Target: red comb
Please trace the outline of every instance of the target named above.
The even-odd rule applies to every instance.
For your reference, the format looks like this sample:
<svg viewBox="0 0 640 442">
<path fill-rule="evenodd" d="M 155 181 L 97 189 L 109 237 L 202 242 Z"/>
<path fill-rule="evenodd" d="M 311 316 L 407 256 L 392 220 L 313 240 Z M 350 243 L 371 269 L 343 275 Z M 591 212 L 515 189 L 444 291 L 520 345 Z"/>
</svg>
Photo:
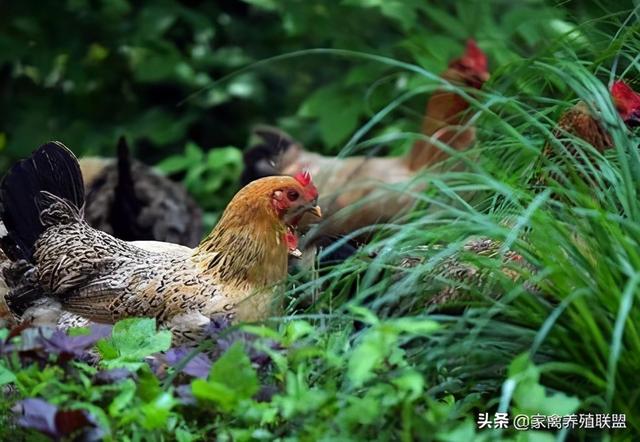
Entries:
<svg viewBox="0 0 640 442">
<path fill-rule="evenodd" d="M 467 40 L 465 51 L 462 56 L 453 60 L 449 63 L 449 67 L 455 69 L 477 75 L 482 79 L 481 83 L 474 87 L 480 87 L 483 82 L 487 80 L 489 75 L 488 68 L 488 62 L 486 54 L 480 49 L 474 39 L 471 38 Z"/>
<path fill-rule="evenodd" d="M 632 97 L 635 95 L 637 95 L 634 90 L 627 85 L 624 81 L 620 80 L 614 82 L 611 88 L 611 92 L 613 97 L 618 98 L 623 98 Z"/>
<path fill-rule="evenodd" d="M 470 61 L 472 65 L 474 65 L 477 70 L 482 71 L 487 71 L 487 59 L 486 55 L 478 46 L 474 39 L 471 38 L 467 40 L 465 53 L 463 54 L 462 58 Z"/>
<path fill-rule="evenodd" d="M 627 118 L 630 114 L 640 107 L 640 95 L 636 92 L 623 81 L 619 80 L 614 82 L 611 88 L 611 94 L 620 114 L 623 119 Z"/>
<path fill-rule="evenodd" d="M 295 179 L 304 187 L 305 187 L 311 183 L 311 176 L 308 170 L 305 169 L 294 176 Z"/>
</svg>

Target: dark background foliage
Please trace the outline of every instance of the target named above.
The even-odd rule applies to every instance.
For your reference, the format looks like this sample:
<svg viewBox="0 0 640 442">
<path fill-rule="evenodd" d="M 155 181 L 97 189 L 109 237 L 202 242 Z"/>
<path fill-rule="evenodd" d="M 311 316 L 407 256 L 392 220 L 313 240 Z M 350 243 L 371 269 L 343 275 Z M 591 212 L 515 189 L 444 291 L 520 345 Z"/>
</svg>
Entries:
<svg viewBox="0 0 640 442">
<path fill-rule="evenodd" d="M 316 48 L 334 48 L 360 51 L 414 63 L 436 73 L 442 70 L 449 59 L 459 53 L 466 38 L 473 35 L 490 56 L 493 71 L 545 47 L 561 35 L 574 29 L 582 17 L 603 14 L 604 6 L 597 2 L 570 2 L 560 9 L 551 2 L 533 0 L 524 2 L 436 1 L 293 0 L 189 1 L 68 0 L 35 2 L 1 2 L 0 12 L 0 171 L 50 138 L 64 141 L 78 154 L 112 155 L 118 135 L 128 135 L 140 159 L 153 164 L 171 155 L 182 155 L 188 142 L 205 151 L 218 146 L 244 146 L 253 123 L 276 123 L 318 150 L 337 151 L 365 118 L 402 92 L 425 81 L 381 63 L 353 57 L 307 52 L 287 59 L 268 62 L 269 57 Z M 424 99 L 419 96 L 396 114 L 385 130 L 417 130 Z M 606 10 L 629 8 L 620 1 Z M 597 51 L 593 40 L 583 49 Z"/>
</svg>

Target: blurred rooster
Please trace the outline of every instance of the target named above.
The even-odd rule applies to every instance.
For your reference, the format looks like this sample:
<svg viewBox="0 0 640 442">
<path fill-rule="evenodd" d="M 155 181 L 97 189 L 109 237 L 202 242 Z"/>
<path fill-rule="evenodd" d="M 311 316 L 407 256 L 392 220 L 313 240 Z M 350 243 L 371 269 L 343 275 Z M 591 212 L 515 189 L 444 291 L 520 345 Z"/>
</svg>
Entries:
<svg viewBox="0 0 640 442">
<path fill-rule="evenodd" d="M 111 234 L 117 238 L 129 241 L 138 240 L 153 240 L 174 243 L 194 247 L 201 241 L 202 232 L 201 210 L 182 186 L 157 173 L 154 169 L 138 161 L 131 159 L 129 149 L 124 138 L 119 139 L 116 159 L 96 157 L 83 158 L 79 161 L 84 180 L 86 194 L 85 211 L 85 220 L 93 227 Z"/>
<path fill-rule="evenodd" d="M 526 272 L 536 271 L 521 255 L 509 250 L 502 255 L 498 254 L 502 246 L 501 242 L 485 238 L 473 238 L 466 243 L 462 253 L 444 262 L 440 269 L 440 277 L 447 280 L 450 284 L 446 286 L 429 301 L 429 306 L 461 301 L 468 298 L 470 286 L 476 290 L 487 281 L 496 280 L 495 269 L 482 268 L 468 258 L 470 252 L 480 257 L 500 257 L 502 263 L 501 274 L 515 282 Z M 599 119 L 584 102 L 580 102 L 562 115 L 554 132 L 554 137 L 561 141 L 564 150 L 563 155 L 556 151 L 550 142 L 543 147 L 542 156 L 548 160 L 565 165 L 571 164 L 571 159 L 566 156 L 575 157 L 578 151 L 574 140 L 568 139 L 566 134 L 578 138 L 594 147 L 599 152 L 614 148 L 612 138 Z M 611 87 L 611 97 L 621 119 L 630 128 L 640 125 L 640 95 L 622 81 L 617 81 Z M 532 293 L 538 290 L 529 283 L 525 282 L 525 288 Z M 404 267 L 412 267 L 421 261 L 414 258 Z M 575 238 L 578 247 L 584 247 L 582 239 Z M 538 176 L 538 185 L 543 184 L 545 180 Z"/>
<path fill-rule="evenodd" d="M 129 243 L 90 227 L 83 218 L 84 189 L 81 172 L 75 156 L 62 144 L 53 142 L 40 147 L 30 158 L 14 164 L 0 186 L 0 218 L 6 227 L 6 233 L 0 240 L 2 249 L 14 264 L 28 268 L 21 279 L 21 285 L 7 296 L 8 306 L 19 315 L 45 295 L 51 310 L 62 309 L 96 322 L 110 323 L 126 317 L 141 316 L 156 317 L 160 324 L 172 330 L 179 341 L 194 341 L 212 316 L 249 321 L 263 319 L 270 313 L 274 298 L 274 289 L 286 276 L 288 254 L 297 252 L 296 223 L 308 211 L 321 215 L 316 204 L 318 193 L 307 172 L 291 177 L 269 177 L 251 183 L 239 191 L 228 205 L 211 234 L 194 249 L 173 244 L 149 241 Z"/>
<path fill-rule="evenodd" d="M 578 159 L 578 151 L 576 143 L 567 135 L 584 141 L 601 153 L 613 147 L 612 138 L 600 119 L 585 102 L 580 102 L 562 115 L 554 132 L 554 137 L 561 141 L 561 147 L 548 142 L 542 150 L 541 161 L 547 161 L 554 165 L 560 165 L 566 169 L 562 172 L 573 172 L 572 167 L 577 159 L 579 164 L 583 163 L 584 157 Z M 621 119 L 629 127 L 634 127 L 640 125 L 640 96 L 623 81 L 615 81 L 611 88 L 611 97 Z M 558 180 L 558 175 L 552 172 L 548 173 L 544 172 L 535 176 L 536 186 L 544 186 L 550 176 Z"/>
<path fill-rule="evenodd" d="M 411 206 L 414 200 L 409 194 L 389 190 L 388 186 L 408 183 L 421 169 L 433 165 L 446 158 L 447 154 L 430 141 L 423 139 L 416 141 L 409 153 L 402 157 L 375 157 L 365 156 L 343 157 L 330 157 L 307 151 L 297 142 L 287 135 L 275 129 L 260 127 L 254 131 L 261 142 L 245 153 L 245 171 L 243 177 L 244 183 L 261 176 L 278 175 L 294 175 L 306 167 L 314 175 L 321 197 L 320 205 L 328 218 L 320 227 L 319 234 L 332 236 L 347 234 L 360 228 L 391 220 Z M 454 91 L 437 90 L 428 101 L 422 126 L 422 134 L 459 151 L 467 149 L 475 140 L 475 129 L 467 124 L 468 120 L 465 114 L 469 104 Z M 441 77 L 454 85 L 477 89 L 489 78 L 486 57 L 473 40 L 469 40 L 464 54 L 458 59 L 452 61 Z M 369 202 L 361 203 L 365 197 Z"/>
</svg>

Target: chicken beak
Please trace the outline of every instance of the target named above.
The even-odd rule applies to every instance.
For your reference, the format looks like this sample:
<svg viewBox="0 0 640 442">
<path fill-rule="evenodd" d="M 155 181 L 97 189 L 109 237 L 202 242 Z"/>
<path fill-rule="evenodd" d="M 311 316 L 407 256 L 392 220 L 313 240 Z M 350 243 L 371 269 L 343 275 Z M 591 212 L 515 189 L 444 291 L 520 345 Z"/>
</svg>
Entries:
<svg viewBox="0 0 640 442">
<path fill-rule="evenodd" d="M 312 206 L 308 211 L 314 215 L 319 218 L 322 218 L 322 212 L 320 206 L 316 205 L 314 206 Z"/>
</svg>

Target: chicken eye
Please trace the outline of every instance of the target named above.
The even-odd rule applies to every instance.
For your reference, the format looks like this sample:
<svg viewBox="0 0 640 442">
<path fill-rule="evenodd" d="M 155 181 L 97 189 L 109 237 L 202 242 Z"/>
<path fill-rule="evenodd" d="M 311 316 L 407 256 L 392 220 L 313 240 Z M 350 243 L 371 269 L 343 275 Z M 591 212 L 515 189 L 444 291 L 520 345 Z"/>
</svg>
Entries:
<svg viewBox="0 0 640 442">
<path fill-rule="evenodd" d="M 289 192 L 288 190 L 287 196 L 290 201 L 295 201 L 299 198 L 299 194 L 298 192 L 294 190 L 290 190 Z"/>
</svg>

